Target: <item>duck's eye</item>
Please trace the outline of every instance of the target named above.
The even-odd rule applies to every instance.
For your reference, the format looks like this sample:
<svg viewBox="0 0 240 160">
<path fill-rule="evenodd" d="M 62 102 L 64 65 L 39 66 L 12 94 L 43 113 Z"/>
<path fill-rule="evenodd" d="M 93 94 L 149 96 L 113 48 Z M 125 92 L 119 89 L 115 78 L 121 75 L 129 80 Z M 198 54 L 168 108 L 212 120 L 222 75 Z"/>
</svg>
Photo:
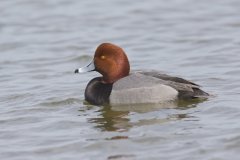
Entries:
<svg viewBox="0 0 240 160">
<path fill-rule="evenodd" d="M 99 57 L 102 59 L 103 61 L 106 57 L 103 55 Z"/>
</svg>

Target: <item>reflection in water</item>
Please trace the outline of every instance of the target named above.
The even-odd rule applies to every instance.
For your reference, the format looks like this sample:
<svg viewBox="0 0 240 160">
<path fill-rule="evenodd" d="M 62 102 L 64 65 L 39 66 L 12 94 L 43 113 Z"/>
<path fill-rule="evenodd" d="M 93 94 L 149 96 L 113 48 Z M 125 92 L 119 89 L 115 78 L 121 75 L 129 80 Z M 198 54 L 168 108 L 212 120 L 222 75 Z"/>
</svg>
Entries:
<svg viewBox="0 0 240 160">
<path fill-rule="evenodd" d="M 97 113 L 100 113 L 96 116 L 98 117 L 89 118 L 88 121 L 90 123 L 95 124 L 95 128 L 99 129 L 102 131 L 111 131 L 124 132 L 135 126 L 140 126 L 166 123 L 166 122 L 179 120 L 187 118 L 194 118 L 188 114 L 190 113 L 183 113 L 180 111 L 196 107 L 198 103 L 200 103 L 204 101 L 195 100 L 193 101 L 184 102 L 186 101 L 180 101 L 172 103 L 164 104 L 154 104 L 136 105 L 114 106 L 109 106 L 99 107 L 99 109 L 97 109 Z M 150 119 L 144 119 L 144 117 L 148 117 L 150 116 L 145 116 L 143 115 L 149 113 L 157 111 L 158 111 L 160 112 L 156 114 L 158 115 Z M 131 115 L 133 114 L 141 114 L 142 119 L 135 121 L 131 120 Z M 165 111 L 167 111 L 171 113 L 163 113 L 159 111 Z M 115 137 L 121 139 L 127 137 Z M 175 110 L 170 110 L 170 109 L 174 109 Z"/>
<path fill-rule="evenodd" d="M 111 110 L 113 109 L 109 106 L 104 106 L 106 107 L 102 107 L 98 110 L 99 114 L 100 112 L 99 117 L 94 118 L 90 118 L 88 121 L 88 122 L 97 124 L 96 125 L 95 127 L 100 129 L 103 131 L 124 131 L 128 130 L 131 126 L 129 122 L 130 121 L 128 117 L 129 111 L 119 111 Z"/>
</svg>

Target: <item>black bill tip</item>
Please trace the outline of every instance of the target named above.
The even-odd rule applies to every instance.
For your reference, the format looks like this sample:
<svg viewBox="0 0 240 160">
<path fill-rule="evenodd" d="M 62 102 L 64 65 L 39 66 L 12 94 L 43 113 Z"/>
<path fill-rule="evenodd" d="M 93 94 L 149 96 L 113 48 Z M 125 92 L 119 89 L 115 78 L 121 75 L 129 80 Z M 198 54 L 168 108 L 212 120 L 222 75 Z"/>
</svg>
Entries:
<svg viewBox="0 0 240 160">
<path fill-rule="evenodd" d="M 79 73 L 79 70 L 77 69 L 73 72 L 75 73 Z"/>
</svg>

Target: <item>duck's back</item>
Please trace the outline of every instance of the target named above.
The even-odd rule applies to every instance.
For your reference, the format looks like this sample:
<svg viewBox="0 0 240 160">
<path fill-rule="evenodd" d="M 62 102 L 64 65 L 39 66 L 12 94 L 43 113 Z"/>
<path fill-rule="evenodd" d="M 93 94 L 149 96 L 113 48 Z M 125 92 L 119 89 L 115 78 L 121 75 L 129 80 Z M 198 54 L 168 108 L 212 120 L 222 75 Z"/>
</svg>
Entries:
<svg viewBox="0 0 240 160">
<path fill-rule="evenodd" d="M 190 99 L 209 95 L 205 91 L 200 90 L 198 85 L 184 79 L 170 76 L 154 71 L 148 72 L 140 71 L 132 73 L 128 76 L 121 79 L 114 83 L 111 94 L 109 99 L 111 104 L 124 104 L 147 103 L 162 103 L 175 100 L 179 98 L 182 99 Z"/>
</svg>

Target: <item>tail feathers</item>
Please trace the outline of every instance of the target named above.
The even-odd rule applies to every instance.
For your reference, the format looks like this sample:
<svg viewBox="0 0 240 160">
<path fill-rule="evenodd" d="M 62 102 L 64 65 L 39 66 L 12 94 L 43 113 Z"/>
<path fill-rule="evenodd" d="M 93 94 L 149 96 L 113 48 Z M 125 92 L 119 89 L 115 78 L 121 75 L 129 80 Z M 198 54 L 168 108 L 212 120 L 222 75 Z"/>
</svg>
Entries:
<svg viewBox="0 0 240 160">
<path fill-rule="evenodd" d="M 202 98 L 206 98 L 210 96 L 207 92 L 205 92 L 202 90 L 196 87 L 197 88 L 192 88 L 193 91 L 180 90 L 178 91 L 179 93 L 179 98 L 182 99 L 189 99 Z"/>
</svg>

